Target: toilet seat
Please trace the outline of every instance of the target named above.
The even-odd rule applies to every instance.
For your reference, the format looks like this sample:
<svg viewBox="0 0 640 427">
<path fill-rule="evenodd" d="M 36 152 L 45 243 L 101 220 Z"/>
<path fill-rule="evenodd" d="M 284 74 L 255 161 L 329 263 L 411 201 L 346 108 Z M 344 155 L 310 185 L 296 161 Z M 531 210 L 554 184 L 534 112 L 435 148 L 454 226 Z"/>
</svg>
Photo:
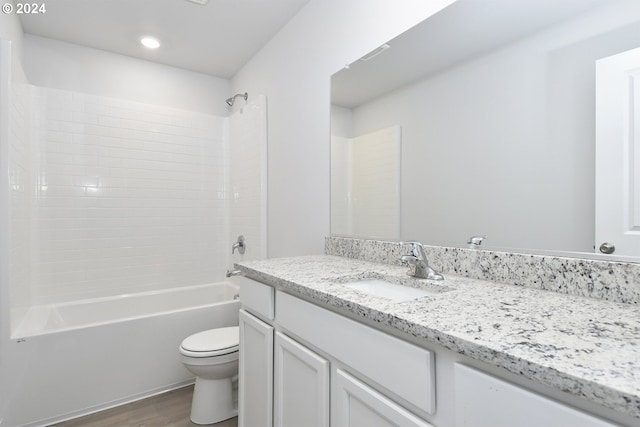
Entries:
<svg viewBox="0 0 640 427">
<path fill-rule="evenodd" d="M 186 356 L 200 358 L 220 356 L 240 351 L 239 350 L 239 326 L 220 328 L 203 331 L 192 335 L 183 340 L 180 346 L 180 353 Z"/>
</svg>

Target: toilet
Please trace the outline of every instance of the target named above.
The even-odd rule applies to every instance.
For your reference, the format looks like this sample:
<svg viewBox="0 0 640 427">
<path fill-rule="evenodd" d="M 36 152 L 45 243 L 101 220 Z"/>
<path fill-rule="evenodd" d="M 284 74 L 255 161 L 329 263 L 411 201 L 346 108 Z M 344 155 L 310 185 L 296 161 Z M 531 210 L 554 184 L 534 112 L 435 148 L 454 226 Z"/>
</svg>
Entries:
<svg viewBox="0 0 640 427">
<path fill-rule="evenodd" d="M 196 376 L 196 381 L 192 401 L 190 420 L 197 424 L 213 424 L 237 416 L 237 399 L 234 394 L 233 380 L 237 378 L 238 370 L 239 340 L 239 326 L 228 327 L 208 330 L 194 334 L 183 340 L 179 348 L 182 362 L 188 370 Z"/>
</svg>

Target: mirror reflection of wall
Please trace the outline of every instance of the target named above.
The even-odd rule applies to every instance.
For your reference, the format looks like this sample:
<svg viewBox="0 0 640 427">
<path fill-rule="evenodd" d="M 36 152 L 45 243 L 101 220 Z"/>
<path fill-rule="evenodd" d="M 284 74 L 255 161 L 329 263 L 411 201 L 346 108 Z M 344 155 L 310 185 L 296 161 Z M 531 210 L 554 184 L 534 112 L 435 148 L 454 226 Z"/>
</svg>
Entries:
<svg viewBox="0 0 640 427">
<path fill-rule="evenodd" d="M 540 250 L 594 252 L 595 130 L 595 60 L 640 46 L 640 2 L 635 0 L 613 1 L 533 0 L 529 1 L 491 0 L 491 6 L 477 0 L 461 0 L 389 43 L 391 47 L 368 62 L 357 61 L 332 77 L 332 108 L 348 109 L 350 137 L 362 135 L 387 126 L 402 126 L 401 219 L 402 239 L 418 239 L 428 244 L 464 246 L 470 235 L 488 235 L 485 246 Z M 413 75 L 409 82 L 397 76 L 401 70 Z M 364 88 L 366 82 L 372 82 L 374 87 Z M 385 81 L 397 82 L 385 88 Z"/>
<path fill-rule="evenodd" d="M 401 130 L 399 126 L 394 126 L 372 132 L 353 138 L 342 136 L 346 133 L 336 123 L 349 123 L 350 113 L 345 109 L 335 109 L 333 116 L 335 120 L 331 140 L 331 217 L 332 231 L 333 235 L 365 237 L 386 240 L 398 240 L 400 236 L 400 171 L 401 149 Z"/>
</svg>

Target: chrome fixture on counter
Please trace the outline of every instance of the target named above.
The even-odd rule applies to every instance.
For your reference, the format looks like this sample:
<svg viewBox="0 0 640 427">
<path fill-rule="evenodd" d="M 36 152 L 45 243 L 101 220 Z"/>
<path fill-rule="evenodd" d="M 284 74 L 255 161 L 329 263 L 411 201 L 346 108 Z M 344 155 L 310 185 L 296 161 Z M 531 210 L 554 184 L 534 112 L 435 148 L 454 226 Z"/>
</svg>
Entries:
<svg viewBox="0 0 640 427">
<path fill-rule="evenodd" d="M 471 236 L 467 242 L 469 246 L 469 248 L 475 249 L 479 248 L 482 243 L 488 236 L 486 235 L 481 236 L 477 235 L 479 236 Z"/>
<path fill-rule="evenodd" d="M 241 255 L 245 253 L 246 247 L 246 241 L 243 235 L 239 235 L 236 242 L 232 245 L 232 255 L 235 251 L 235 249 L 238 249 L 238 251 Z"/>
<path fill-rule="evenodd" d="M 417 241 L 409 241 L 403 243 L 410 246 L 410 253 L 401 257 L 402 262 L 408 263 L 410 266 L 409 275 L 419 278 L 423 278 L 433 280 L 443 280 L 444 278 L 442 275 L 436 272 L 430 267 L 422 244 Z"/>
</svg>

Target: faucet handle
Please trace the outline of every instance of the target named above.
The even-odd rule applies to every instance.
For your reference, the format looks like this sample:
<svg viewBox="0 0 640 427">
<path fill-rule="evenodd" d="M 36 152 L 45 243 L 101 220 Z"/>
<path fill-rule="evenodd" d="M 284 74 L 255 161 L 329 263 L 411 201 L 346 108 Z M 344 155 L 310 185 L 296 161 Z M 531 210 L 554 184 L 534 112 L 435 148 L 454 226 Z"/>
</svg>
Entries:
<svg viewBox="0 0 640 427">
<path fill-rule="evenodd" d="M 245 253 L 246 245 L 246 241 L 243 235 L 239 235 L 236 242 L 232 244 L 232 254 L 234 253 L 237 248 L 240 254 L 244 254 Z"/>
<path fill-rule="evenodd" d="M 423 245 L 421 242 L 412 240 L 413 241 L 407 241 L 403 242 L 403 244 L 410 245 L 411 249 L 411 254 L 417 258 L 422 260 L 426 260 L 426 254 L 425 254 Z"/>
<path fill-rule="evenodd" d="M 479 247 L 482 243 L 488 236 L 486 235 L 481 236 L 477 235 L 479 236 L 471 236 L 467 242 L 472 248 Z"/>
</svg>

